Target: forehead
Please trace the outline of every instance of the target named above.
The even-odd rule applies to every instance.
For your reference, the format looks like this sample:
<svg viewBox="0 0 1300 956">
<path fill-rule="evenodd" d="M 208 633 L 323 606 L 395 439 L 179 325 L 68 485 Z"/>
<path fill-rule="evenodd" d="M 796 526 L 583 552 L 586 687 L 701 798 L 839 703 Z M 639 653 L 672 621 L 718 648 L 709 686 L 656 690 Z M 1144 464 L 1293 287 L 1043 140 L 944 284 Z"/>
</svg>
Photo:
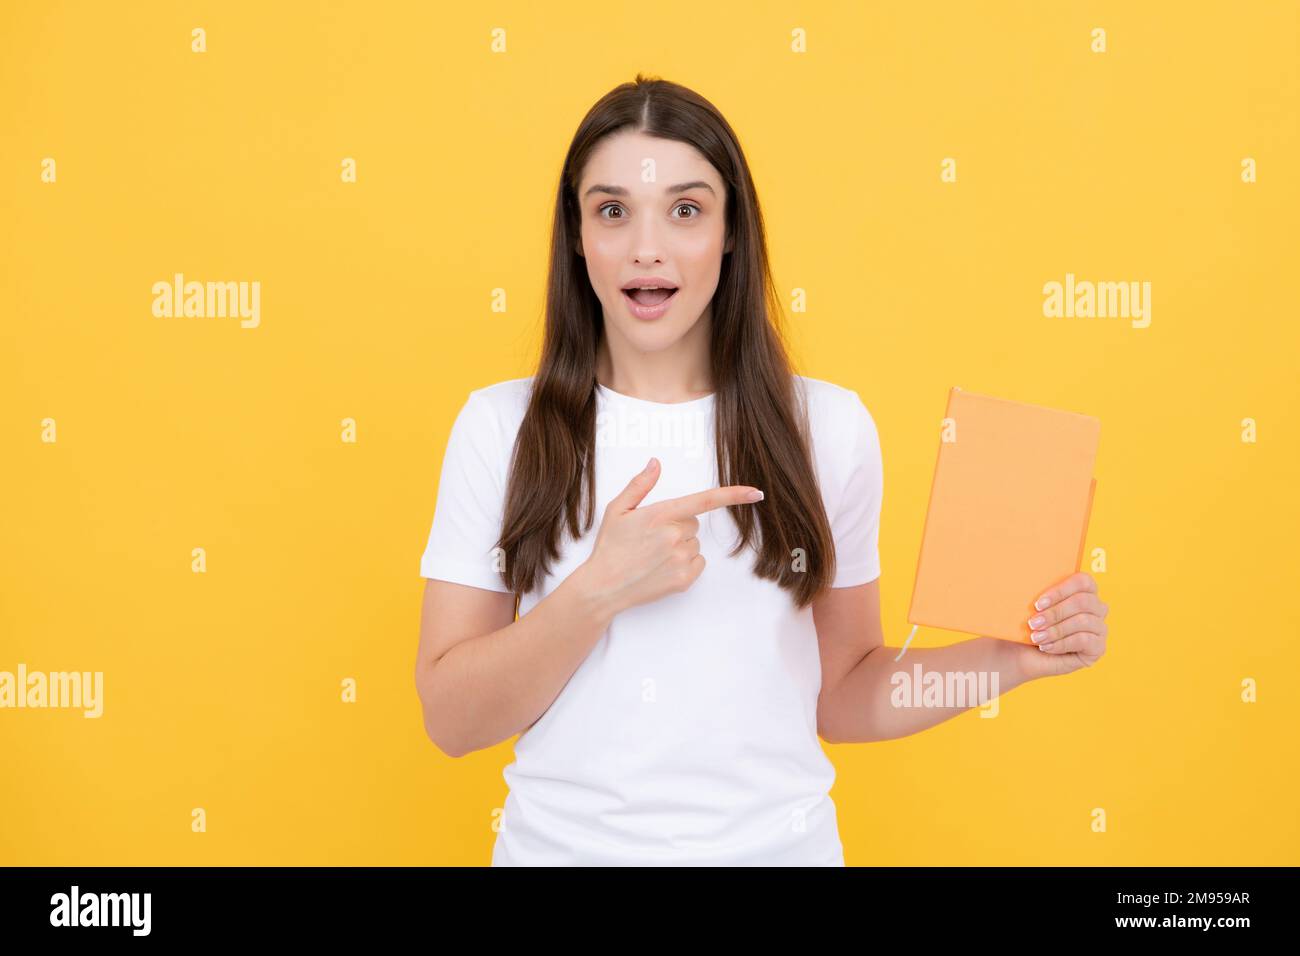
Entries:
<svg viewBox="0 0 1300 956">
<path fill-rule="evenodd" d="M 604 138 L 595 148 L 590 155 L 579 184 L 579 197 L 590 184 L 599 183 L 616 185 L 648 195 L 656 195 L 663 185 L 691 180 L 702 180 L 711 184 L 719 197 L 723 193 L 723 183 L 720 175 L 704 155 L 692 145 L 680 141 L 655 137 L 639 132 L 624 131 Z M 654 181 L 642 182 L 647 170 L 653 168 Z"/>
</svg>

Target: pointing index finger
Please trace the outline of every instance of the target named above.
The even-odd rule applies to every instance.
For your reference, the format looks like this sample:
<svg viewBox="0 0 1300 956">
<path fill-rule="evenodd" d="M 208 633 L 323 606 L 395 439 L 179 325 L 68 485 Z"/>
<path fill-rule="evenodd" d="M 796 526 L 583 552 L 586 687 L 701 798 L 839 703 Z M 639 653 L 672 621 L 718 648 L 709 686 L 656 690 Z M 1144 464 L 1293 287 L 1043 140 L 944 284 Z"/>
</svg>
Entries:
<svg viewBox="0 0 1300 956">
<path fill-rule="evenodd" d="M 699 515 L 721 507 L 755 502 L 763 499 L 763 493 L 751 486 L 727 486 L 709 489 L 684 496 L 659 502 L 648 507 L 671 520 L 679 520 L 687 517 Z"/>
</svg>

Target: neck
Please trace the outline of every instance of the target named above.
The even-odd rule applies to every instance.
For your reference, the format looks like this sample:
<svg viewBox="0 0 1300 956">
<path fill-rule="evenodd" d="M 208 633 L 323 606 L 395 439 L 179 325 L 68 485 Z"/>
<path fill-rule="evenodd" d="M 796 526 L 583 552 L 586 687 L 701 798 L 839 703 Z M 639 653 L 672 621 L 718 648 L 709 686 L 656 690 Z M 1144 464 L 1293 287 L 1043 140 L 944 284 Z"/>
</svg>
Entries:
<svg viewBox="0 0 1300 956">
<path fill-rule="evenodd" d="M 639 351 L 606 322 L 597 350 L 596 377 L 599 383 L 618 393 L 652 402 L 673 403 L 691 401 L 712 394 L 714 389 L 709 358 L 711 319 L 708 310 L 681 339 L 668 348 L 653 352 Z"/>
</svg>

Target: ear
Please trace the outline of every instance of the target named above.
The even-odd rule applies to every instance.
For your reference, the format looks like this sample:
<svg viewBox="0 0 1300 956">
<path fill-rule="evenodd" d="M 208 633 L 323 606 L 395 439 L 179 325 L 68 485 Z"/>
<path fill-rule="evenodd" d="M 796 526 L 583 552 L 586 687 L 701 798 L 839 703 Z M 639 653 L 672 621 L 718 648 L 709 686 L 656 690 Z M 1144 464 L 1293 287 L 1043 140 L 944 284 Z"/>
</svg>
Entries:
<svg viewBox="0 0 1300 956">
<path fill-rule="evenodd" d="M 580 235 L 575 242 L 575 251 L 578 256 L 585 258 L 585 254 L 583 250 L 582 241 Z"/>
<path fill-rule="evenodd" d="M 723 251 L 724 255 L 733 251 L 734 247 L 734 237 L 729 230 Z"/>
</svg>

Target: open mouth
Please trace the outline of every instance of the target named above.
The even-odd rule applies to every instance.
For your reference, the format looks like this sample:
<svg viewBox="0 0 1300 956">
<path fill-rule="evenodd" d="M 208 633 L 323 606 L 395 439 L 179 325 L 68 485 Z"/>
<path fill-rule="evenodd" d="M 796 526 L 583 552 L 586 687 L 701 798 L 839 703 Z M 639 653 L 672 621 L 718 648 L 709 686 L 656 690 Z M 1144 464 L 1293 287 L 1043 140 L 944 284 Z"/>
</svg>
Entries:
<svg viewBox="0 0 1300 956">
<path fill-rule="evenodd" d="M 678 289 L 654 288 L 652 289 L 629 289 L 622 290 L 633 302 L 642 307 L 654 307 L 662 304 L 675 295 Z"/>
</svg>

